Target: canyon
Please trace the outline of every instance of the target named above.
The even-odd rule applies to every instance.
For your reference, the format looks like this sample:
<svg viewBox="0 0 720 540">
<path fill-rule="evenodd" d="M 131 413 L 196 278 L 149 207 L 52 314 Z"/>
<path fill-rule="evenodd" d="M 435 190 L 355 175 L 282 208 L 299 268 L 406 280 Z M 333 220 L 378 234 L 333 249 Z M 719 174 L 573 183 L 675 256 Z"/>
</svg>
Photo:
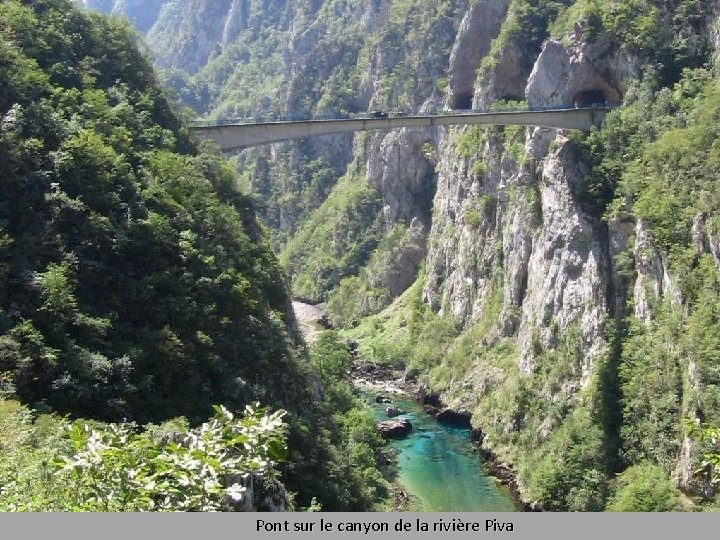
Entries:
<svg viewBox="0 0 720 540">
<path fill-rule="evenodd" d="M 540 128 L 432 127 L 320 137 L 245 150 L 232 157 L 244 188 L 252 195 L 297 300 L 327 304 L 330 322 L 369 359 L 401 368 L 409 379 L 452 409 L 471 411 L 472 425 L 483 432 L 483 447 L 514 467 L 522 498 L 546 509 L 596 510 L 604 508 L 614 475 L 650 462 L 684 495 L 712 498 L 715 489 L 707 476 L 697 475 L 703 449 L 684 427 L 686 421 L 718 423 L 717 356 L 704 343 L 716 323 L 711 306 L 717 293 L 713 285 L 720 263 L 712 173 L 669 152 L 671 135 L 678 137 L 689 153 L 709 151 L 691 133 L 713 106 L 711 89 L 719 42 L 718 2 L 670 1 L 624 2 L 500 0 L 450 1 L 360 0 L 356 1 L 191 0 L 187 2 L 83 2 L 87 7 L 126 16 L 143 35 L 165 84 L 203 119 L 287 116 L 308 117 L 378 110 L 403 112 L 560 106 L 601 102 L 618 106 L 601 129 L 586 137 L 570 131 Z M 681 163 L 677 174 L 663 156 Z"/>
</svg>

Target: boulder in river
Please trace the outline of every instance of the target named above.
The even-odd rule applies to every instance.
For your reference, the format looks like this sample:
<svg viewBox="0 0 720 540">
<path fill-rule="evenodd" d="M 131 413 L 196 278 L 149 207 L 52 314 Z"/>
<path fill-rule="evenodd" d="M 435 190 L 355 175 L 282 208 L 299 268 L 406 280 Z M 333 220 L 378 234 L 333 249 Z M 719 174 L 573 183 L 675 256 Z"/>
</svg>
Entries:
<svg viewBox="0 0 720 540">
<path fill-rule="evenodd" d="M 406 414 L 406 411 L 400 408 L 394 406 L 390 406 L 386 408 L 386 410 L 387 416 L 391 418 L 401 415 Z"/>
<path fill-rule="evenodd" d="M 412 424 L 406 419 L 397 419 L 395 420 L 391 420 L 379 422 L 378 421 L 377 428 L 381 435 L 387 438 L 400 438 L 409 434 L 412 430 Z"/>
<path fill-rule="evenodd" d="M 392 401 L 389 397 L 382 395 L 378 395 L 376 398 L 376 403 L 392 403 Z"/>
</svg>

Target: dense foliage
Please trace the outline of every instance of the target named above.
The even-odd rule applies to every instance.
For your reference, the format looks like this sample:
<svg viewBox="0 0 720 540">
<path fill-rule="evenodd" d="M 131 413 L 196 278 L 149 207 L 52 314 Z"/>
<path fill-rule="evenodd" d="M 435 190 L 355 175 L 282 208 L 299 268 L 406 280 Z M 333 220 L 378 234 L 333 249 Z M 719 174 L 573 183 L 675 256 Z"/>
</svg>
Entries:
<svg viewBox="0 0 720 540">
<path fill-rule="evenodd" d="M 655 464 L 647 462 L 642 462 L 629 468 L 617 477 L 618 488 L 615 494 L 609 503 L 608 510 L 623 512 L 652 512 L 677 510 L 677 495 L 674 487 L 663 468 Z"/>
<path fill-rule="evenodd" d="M 0 511 L 219 511 L 237 509 L 267 509 L 263 505 L 275 484 L 274 464 L 285 456 L 282 412 L 270 414 L 249 405 L 241 418 L 237 418 L 224 407 L 217 407 L 215 417 L 191 430 L 180 420 L 140 430 L 133 424 L 88 424 L 82 421 L 71 422 L 58 416 L 42 415 L 34 419 L 27 409 L 12 401 L 0 401 L 0 437 L 3 458 L 0 470 Z M 284 503 L 284 494 L 280 490 L 280 498 L 274 502 L 281 507 Z"/>
<path fill-rule="evenodd" d="M 601 0 L 576 0 L 561 13 L 550 29 L 555 36 L 567 34 L 575 24 L 580 24 L 582 33 L 587 40 L 609 35 L 621 47 L 642 57 L 643 62 L 656 68 L 663 84 L 673 84 L 679 77 L 683 68 L 702 66 L 708 51 L 707 36 L 704 36 L 703 26 L 711 13 L 709 3 L 701 0 L 626 0 L 619 2 L 605 2 Z"/>
<path fill-rule="evenodd" d="M 304 392 L 285 326 L 287 299 L 279 266 L 261 236 L 249 201 L 234 189 L 235 176 L 227 164 L 212 155 L 197 152 L 156 84 L 152 69 L 135 47 L 135 36 L 119 21 L 81 12 L 62 0 L 32 2 L 11 1 L 0 4 L 0 118 L 0 192 L 0 370 L 22 400 L 36 406 L 107 419 L 156 420 L 179 414 L 201 419 L 218 399 L 236 407 L 252 400 L 280 404 L 296 400 Z M 283 384 L 273 384 L 273 373 L 284 372 Z"/>
<path fill-rule="evenodd" d="M 702 424 L 698 425 L 695 421 L 687 419 L 685 425 L 689 434 L 694 440 L 702 445 L 700 467 L 694 472 L 703 476 L 709 481 L 710 485 L 714 487 L 720 484 L 720 428 L 709 424 Z"/>
<path fill-rule="evenodd" d="M 377 191 L 368 185 L 364 178 L 350 175 L 337 184 L 336 188 L 321 206 L 306 221 L 281 253 L 280 260 L 292 278 L 293 293 L 312 302 L 325 301 L 333 288 L 343 278 L 357 273 L 370 256 L 382 231 L 381 200 Z"/>
<path fill-rule="evenodd" d="M 311 351 L 311 361 L 323 383 L 323 398 L 307 425 L 290 435 L 291 454 L 289 459 L 297 464 L 288 469 L 290 475 L 302 479 L 304 493 L 315 495 L 324 511 L 360 511 L 383 510 L 389 497 L 389 485 L 384 476 L 388 474 L 382 467 L 388 458 L 381 453 L 384 442 L 378 433 L 370 412 L 354 394 L 349 375 L 352 358 L 345 344 L 334 331 L 321 334 Z M 311 504 L 311 500 L 301 498 L 297 501 L 299 506 L 306 507 Z M 303 437 L 304 444 L 293 445 L 294 437 Z"/>
<path fill-rule="evenodd" d="M 342 279 L 329 296 L 328 307 L 331 325 L 344 326 L 356 324 L 362 317 L 378 312 L 392 303 L 396 296 L 404 291 L 405 285 L 415 275 L 417 261 L 421 260 L 425 253 L 425 232 L 416 228 L 410 228 L 397 224 L 386 233 L 371 255 L 366 265 L 360 269 L 359 274 Z"/>
</svg>

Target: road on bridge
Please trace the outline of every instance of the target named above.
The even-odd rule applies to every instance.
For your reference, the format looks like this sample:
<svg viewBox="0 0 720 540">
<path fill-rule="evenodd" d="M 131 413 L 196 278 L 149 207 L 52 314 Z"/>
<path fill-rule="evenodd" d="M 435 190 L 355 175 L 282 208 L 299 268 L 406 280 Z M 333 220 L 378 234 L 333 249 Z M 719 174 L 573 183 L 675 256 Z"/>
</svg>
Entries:
<svg viewBox="0 0 720 540">
<path fill-rule="evenodd" d="M 559 129 L 573 129 L 588 131 L 593 127 L 601 124 L 610 107 L 591 107 L 517 111 L 473 112 L 446 113 L 408 116 L 404 115 L 396 115 L 385 117 L 373 117 L 334 119 L 286 120 L 261 122 L 220 121 L 213 123 L 198 123 L 190 127 L 193 136 L 200 139 L 208 139 L 214 141 L 222 151 L 230 151 L 260 145 L 296 139 L 301 139 L 318 136 L 370 130 L 387 130 L 400 128 L 460 125 L 509 125 L 532 126 Z"/>
</svg>

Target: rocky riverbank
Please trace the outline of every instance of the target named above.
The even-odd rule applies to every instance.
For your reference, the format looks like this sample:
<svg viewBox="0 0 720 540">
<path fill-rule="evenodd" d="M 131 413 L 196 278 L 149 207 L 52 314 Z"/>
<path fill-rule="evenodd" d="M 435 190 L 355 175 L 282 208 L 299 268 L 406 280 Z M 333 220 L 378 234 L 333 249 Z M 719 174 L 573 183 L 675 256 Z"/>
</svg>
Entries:
<svg viewBox="0 0 720 540">
<path fill-rule="evenodd" d="M 424 405 L 426 413 L 433 415 L 438 422 L 471 428 L 471 439 L 480 454 L 489 474 L 499 480 L 500 483 L 508 489 L 518 509 L 525 511 L 541 511 L 535 503 L 529 503 L 523 500 L 517 483 L 516 474 L 511 464 L 502 461 L 488 448 L 484 444 L 484 435 L 480 428 L 471 425 L 471 412 L 461 409 L 456 411 L 444 405 L 438 395 L 424 392 L 422 388 L 415 398 Z"/>
<path fill-rule="evenodd" d="M 486 448 L 480 443 L 476 443 L 481 456 L 487 468 L 488 474 L 498 479 L 500 483 L 508 489 L 515 503 L 520 510 L 527 512 L 538 512 L 543 510 L 535 503 L 529 503 L 523 500 L 517 483 L 516 474 L 511 465 L 500 460 L 497 457 L 493 452 Z"/>
<path fill-rule="evenodd" d="M 357 344 L 351 342 L 347 345 L 354 358 L 351 376 L 352 381 L 355 386 L 364 386 L 376 388 L 379 393 L 407 395 L 417 397 L 418 389 L 414 384 L 407 381 L 402 372 L 393 369 L 389 367 L 373 363 L 363 359 L 357 354 Z"/>
<path fill-rule="evenodd" d="M 540 511 L 537 506 L 522 500 L 516 478 L 516 474 L 511 465 L 500 460 L 487 448 L 482 445 L 484 437 L 481 429 L 471 426 L 471 413 L 465 409 L 456 411 L 444 405 L 437 394 L 428 393 L 424 387 L 406 380 L 402 372 L 363 359 L 356 355 L 352 373 L 353 384 L 358 387 L 372 390 L 377 399 L 386 398 L 385 404 L 391 405 L 393 396 L 407 396 L 422 404 L 425 413 L 434 417 L 439 423 L 471 428 L 471 439 L 486 467 L 488 474 L 496 479 L 507 488 L 517 508 L 523 511 Z M 388 438 L 406 435 L 410 430 L 405 431 L 406 427 L 397 427 L 389 426 L 394 421 L 390 420 L 380 424 L 389 424 L 387 429 L 379 426 L 381 433 Z M 356 344 L 350 342 L 349 347 L 353 354 L 357 348 Z"/>
</svg>

